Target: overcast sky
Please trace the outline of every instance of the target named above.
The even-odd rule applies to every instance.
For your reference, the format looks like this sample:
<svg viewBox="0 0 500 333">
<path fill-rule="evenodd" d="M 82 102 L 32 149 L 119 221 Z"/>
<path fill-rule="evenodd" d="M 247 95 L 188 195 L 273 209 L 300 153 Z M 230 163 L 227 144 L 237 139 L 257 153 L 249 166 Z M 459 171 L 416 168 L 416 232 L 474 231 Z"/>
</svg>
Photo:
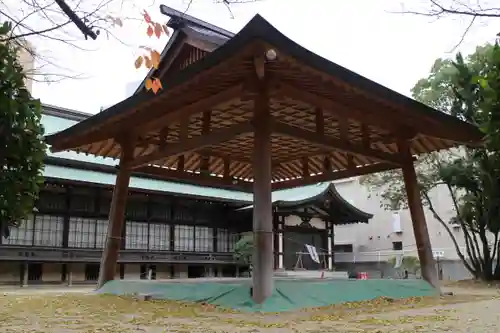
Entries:
<svg viewBox="0 0 500 333">
<path fill-rule="evenodd" d="M 407 95 L 416 81 L 427 74 L 434 60 L 439 57 L 450 57 L 450 51 L 458 41 L 467 24 L 460 20 L 443 19 L 436 21 L 429 18 L 390 13 L 401 10 L 400 0 L 351 0 L 347 1 L 329 0 L 268 0 L 231 6 L 233 19 L 226 7 L 211 0 L 195 0 L 189 9 L 188 14 L 237 33 L 256 13 L 260 14 L 283 33 L 295 41 L 314 52 L 385 86 Z M 97 41 L 84 41 L 80 45 L 95 49 L 88 52 L 47 42 L 35 46 L 41 50 L 57 54 L 60 64 L 86 74 L 86 79 L 70 79 L 50 84 L 34 83 L 34 95 L 45 103 L 96 114 L 101 106 L 109 106 L 126 98 L 125 90 L 128 83 L 140 80 L 146 73 L 146 69 L 136 70 L 133 63 L 138 54 L 137 47 L 123 45 L 119 42 L 101 35 Z M 122 40 L 133 45 L 153 45 L 160 51 L 167 41 L 167 37 L 155 41 L 146 37 L 144 24 L 129 20 L 123 28 L 116 28 L 114 32 Z M 468 53 L 477 45 L 493 40 L 500 27 L 484 24 L 476 24 L 460 48 Z M 186 8 L 187 0 L 162 0 L 163 4 L 182 10 Z M 168 19 L 159 15 L 159 2 L 155 3 L 149 10 L 154 19 L 164 22 Z M 427 0 L 404 1 L 407 8 L 420 8 Z M 137 14 L 139 6 L 122 12 L 123 16 Z M 136 0 L 136 4 L 148 3 L 144 0 Z"/>
</svg>

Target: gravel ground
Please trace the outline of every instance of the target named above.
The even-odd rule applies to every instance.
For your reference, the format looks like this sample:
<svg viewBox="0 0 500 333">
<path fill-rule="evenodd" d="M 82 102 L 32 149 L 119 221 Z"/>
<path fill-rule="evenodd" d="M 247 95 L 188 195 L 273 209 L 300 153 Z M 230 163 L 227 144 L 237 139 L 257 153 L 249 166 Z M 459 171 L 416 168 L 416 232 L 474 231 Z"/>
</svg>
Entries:
<svg viewBox="0 0 500 333">
<path fill-rule="evenodd" d="M 444 289 L 452 292 L 456 295 L 439 298 L 418 298 L 401 301 L 386 299 L 356 303 L 301 312 L 277 314 L 250 314 L 232 313 L 208 306 L 195 305 L 156 301 L 144 302 L 123 298 L 90 294 L 92 287 L 64 288 L 53 288 L 1 290 L 0 305 L 0 333 L 41 332 L 65 333 L 88 332 L 119 332 L 124 333 L 139 332 L 154 333 L 223 332 L 282 333 L 359 332 L 381 333 L 450 332 L 495 333 L 500 331 L 500 291 L 495 288 L 470 288 L 462 286 Z"/>
</svg>

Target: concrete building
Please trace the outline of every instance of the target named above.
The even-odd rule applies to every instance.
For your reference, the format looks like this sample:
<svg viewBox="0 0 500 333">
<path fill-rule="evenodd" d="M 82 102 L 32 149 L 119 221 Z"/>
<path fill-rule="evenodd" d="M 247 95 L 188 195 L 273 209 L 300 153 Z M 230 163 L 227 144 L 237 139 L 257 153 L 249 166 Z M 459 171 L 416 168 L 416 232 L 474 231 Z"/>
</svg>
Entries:
<svg viewBox="0 0 500 333">
<path fill-rule="evenodd" d="M 360 209 L 374 215 L 367 225 L 349 225 L 336 227 L 334 236 L 336 247 L 335 260 L 338 267 L 352 267 L 369 271 L 375 276 L 381 273 L 392 274 L 388 260 L 402 253 L 406 256 L 418 257 L 410 214 L 408 210 L 390 211 L 381 208 L 381 199 L 374 193 L 370 193 L 368 188 L 360 184 L 359 178 L 351 178 L 335 185 L 338 190 L 346 200 Z M 470 276 L 458 257 L 452 241 L 444 226 L 439 223 L 430 211 L 426 209 L 426 217 L 433 251 L 440 267 L 443 279 L 462 279 Z M 431 199 L 441 218 L 445 221 L 449 221 L 455 214 L 451 198 L 446 188 L 440 187 L 432 192 Z M 451 230 L 463 250 L 465 245 L 463 234 L 459 226 L 450 224 Z"/>
</svg>

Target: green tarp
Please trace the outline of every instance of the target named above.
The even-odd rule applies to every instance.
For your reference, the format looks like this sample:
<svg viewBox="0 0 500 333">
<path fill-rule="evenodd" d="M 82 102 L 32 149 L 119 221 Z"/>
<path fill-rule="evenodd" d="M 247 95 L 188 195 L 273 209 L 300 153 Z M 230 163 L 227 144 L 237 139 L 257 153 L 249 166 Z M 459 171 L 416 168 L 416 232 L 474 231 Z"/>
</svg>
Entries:
<svg viewBox="0 0 500 333">
<path fill-rule="evenodd" d="M 271 312 L 279 312 L 296 310 L 307 308 L 325 306 L 352 301 L 361 301 L 368 300 L 383 296 L 393 298 L 401 298 L 436 295 L 436 290 L 423 280 L 383 280 L 276 280 L 273 295 L 261 305 L 257 305 L 251 300 L 249 285 L 249 281 L 237 282 L 218 282 L 178 283 L 155 281 L 138 281 L 116 280 L 106 283 L 97 293 L 120 295 L 149 294 L 155 299 L 194 302 L 202 302 L 236 310 L 250 312 L 254 311 Z"/>
</svg>

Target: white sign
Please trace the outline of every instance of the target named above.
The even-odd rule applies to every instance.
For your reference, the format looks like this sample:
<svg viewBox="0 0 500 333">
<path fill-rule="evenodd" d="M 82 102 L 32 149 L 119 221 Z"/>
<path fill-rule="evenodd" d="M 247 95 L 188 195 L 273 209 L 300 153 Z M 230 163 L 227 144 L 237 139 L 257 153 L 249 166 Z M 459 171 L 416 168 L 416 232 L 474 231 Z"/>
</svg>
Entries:
<svg viewBox="0 0 500 333">
<path fill-rule="evenodd" d="M 317 263 L 320 263 L 320 260 L 317 251 L 315 247 L 307 244 L 305 244 L 305 246 L 312 260 Z"/>
<path fill-rule="evenodd" d="M 444 257 L 444 251 L 433 251 L 433 254 L 434 258 L 440 258 Z"/>
</svg>

